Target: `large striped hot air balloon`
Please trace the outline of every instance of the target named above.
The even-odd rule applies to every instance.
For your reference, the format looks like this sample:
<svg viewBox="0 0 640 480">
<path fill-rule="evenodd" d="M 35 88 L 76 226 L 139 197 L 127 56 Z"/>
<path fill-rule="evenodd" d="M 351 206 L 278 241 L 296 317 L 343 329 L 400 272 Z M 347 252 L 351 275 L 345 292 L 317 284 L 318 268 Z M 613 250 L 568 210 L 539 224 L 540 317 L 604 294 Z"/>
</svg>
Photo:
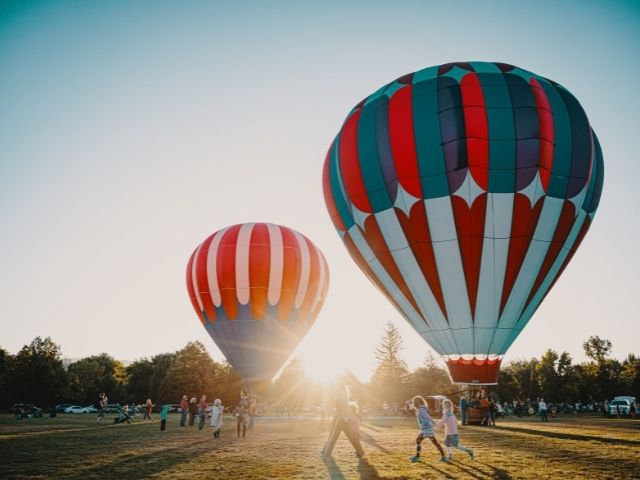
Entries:
<svg viewBox="0 0 640 480">
<path fill-rule="evenodd" d="M 326 204 L 331 217 L 353 259 L 419 333 L 445 360 L 455 383 L 496 384 L 502 357 L 528 322 L 583 240 L 598 206 L 603 182 L 603 165 L 601 148 L 583 109 L 571 93 L 557 83 L 514 66 L 499 63 L 471 62 L 436 66 L 400 77 L 364 99 L 351 111 L 330 148 L 324 165 L 323 184 Z"/>
<path fill-rule="evenodd" d="M 205 328 L 237 373 L 244 381 L 270 380 L 278 371 L 312 325 L 324 302 L 329 282 L 329 274 L 326 262 L 320 250 L 305 236 L 287 227 L 265 223 L 246 223 L 232 226 L 213 233 L 195 249 L 188 263 L 186 277 L 188 292 L 194 308 Z"/>
</svg>

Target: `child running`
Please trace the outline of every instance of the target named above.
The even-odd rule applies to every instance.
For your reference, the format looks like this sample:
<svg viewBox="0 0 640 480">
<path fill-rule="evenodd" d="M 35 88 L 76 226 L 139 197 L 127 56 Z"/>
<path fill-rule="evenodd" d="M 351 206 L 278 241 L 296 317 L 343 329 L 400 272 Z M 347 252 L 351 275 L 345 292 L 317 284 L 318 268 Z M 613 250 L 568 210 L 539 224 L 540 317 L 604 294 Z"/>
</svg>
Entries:
<svg viewBox="0 0 640 480">
<path fill-rule="evenodd" d="M 459 443 L 459 438 L 457 424 L 457 419 L 453 411 L 453 404 L 449 399 L 445 399 L 442 404 L 443 408 L 443 417 L 436 423 L 435 428 L 441 428 L 444 424 L 445 435 L 445 439 L 444 443 L 448 453 L 447 460 L 450 460 L 452 456 L 452 452 L 451 447 L 454 447 L 459 450 L 466 452 L 473 461 L 474 457 L 474 453 L 473 449 L 465 447 Z"/>
<path fill-rule="evenodd" d="M 426 437 L 431 441 L 441 454 L 440 461 L 447 461 L 447 458 L 441 446 L 435 437 L 433 421 L 428 412 L 428 407 L 425 399 L 420 396 L 415 396 L 412 401 L 415 409 L 417 421 L 420 429 L 419 435 L 416 439 L 416 454 L 409 459 L 413 462 L 420 462 L 421 443 Z"/>
</svg>

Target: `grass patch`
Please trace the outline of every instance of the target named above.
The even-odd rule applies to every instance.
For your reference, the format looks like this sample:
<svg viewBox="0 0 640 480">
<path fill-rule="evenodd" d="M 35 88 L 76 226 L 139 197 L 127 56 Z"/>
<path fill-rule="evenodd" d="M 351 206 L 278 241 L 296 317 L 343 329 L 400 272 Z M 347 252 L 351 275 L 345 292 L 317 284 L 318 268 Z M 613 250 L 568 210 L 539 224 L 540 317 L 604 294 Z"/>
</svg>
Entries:
<svg viewBox="0 0 640 480">
<path fill-rule="evenodd" d="M 345 438 L 338 441 L 332 458 L 322 458 L 320 452 L 329 433 L 330 422 L 321 423 L 318 419 L 259 419 L 244 439 L 236 439 L 234 419 L 227 419 L 220 440 L 214 440 L 208 425 L 202 433 L 195 427 L 178 427 L 178 416 L 171 416 L 166 433 L 159 431 L 159 421 L 149 422 L 135 421 L 132 425 L 96 424 L 94 415 L 62 415 L 55 419 L 42 418 L 17 421 L 8 415 L 0 415 L 0 479 L 50 478 L 63 479 L 114 479 L 121 480 L 147 478 L 178 479 L 206 478 L 231 480 L 238 479 L 427 479 L 431 478 L 496 479 L 546 478 L 625 479 L 640 478 L 640 421 L 571 416 L 554 419 L 544 424 L 534 419 L 509 419 L 498 422 L 498 427 L 460 427 L 462 444 L 475 448 L 477 460 L 471 461 L 464 453 L 455 451 L 453 460 L 448 463 L 439 462 L 437 451 L 428 441 L 423 443 L 423 461 L 412 465 L 408 459 L 414 452 L 414 441 L 417 431 L 414 419 L 370 419 L 363 422 L 362 437 L 367 458 L 357 459 Z"/>
</svg>

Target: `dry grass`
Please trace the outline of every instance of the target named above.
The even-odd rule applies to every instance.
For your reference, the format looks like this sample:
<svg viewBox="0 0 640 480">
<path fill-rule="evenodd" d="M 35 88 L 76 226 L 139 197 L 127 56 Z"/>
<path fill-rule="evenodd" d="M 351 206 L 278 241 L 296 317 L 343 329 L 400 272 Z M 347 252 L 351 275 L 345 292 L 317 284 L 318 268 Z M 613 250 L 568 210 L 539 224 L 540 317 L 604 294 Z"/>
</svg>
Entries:
<svg viewBox="0 0 640 480">
<path fill-rule="evenodd" d="M 4 414 L 0 419 L 0 478 L 113 479 L 121 480 L 147 478 L 184 479 L 338 479 L 361 478 L 371 479 L 488 478 L 508 479 L 525 478 L 573 478 L 596 479 L 640 478 L 640 421 L 579 417 L 556 418 L 546 424 L 534 419 L 509 419 L 498 423 L 498 427 L 461 427 L 461 441 L 476 450 L 476 461 L 471 461 L 463 452 L 455 452 L 453 462 L 440 463 L 436 450 L 427 441 L 424 445 L 422 462 L 412 464 L 408 459 L 413 452 L 416 427 L 414 419 L 371 419 L 363 423 L 362 435 L 367 456 L 358 460 L 344 437 L 338 441 L 333 458 L 323 459 L 319 454 L 328 434 L 329 424 L 317 420 L 259 419 L 245 439 L 235 439 L 234 420 L 228 419 L 219 441 L 213 440 L 209 426 L 201 433 L 194 427 L 179 428 L 177 416 L 170 419 L 167 433 L 159 432 L 159 422 L 135 422 L 130 425 L 94 425 L 94 415 L 63 415 L 55 419 L 29 419 L 18 422 Z"/>
</svg>

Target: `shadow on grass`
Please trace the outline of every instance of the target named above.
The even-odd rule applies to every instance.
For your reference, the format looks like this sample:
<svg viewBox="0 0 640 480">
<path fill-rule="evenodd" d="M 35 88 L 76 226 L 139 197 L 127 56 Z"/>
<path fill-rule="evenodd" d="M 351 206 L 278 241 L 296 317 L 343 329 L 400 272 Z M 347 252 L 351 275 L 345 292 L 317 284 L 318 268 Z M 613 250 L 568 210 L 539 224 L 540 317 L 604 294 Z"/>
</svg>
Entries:
<svg viewBox="0 0 640 480">
<path fill-rule="evenodd" d="M 142 454 L 138 454 L 127 458 L 120 458 L 112 462 L 87 468 L 80 468 L 70 476 L 77 479 L 79 475 L 83 478 L 117 478 L 124 472 L 137 472 L 138 478 L 147 478 L 153 475 L 170 469 L 179 464 L 191 461 L 200 454 L 211 452 L 211 445 L 198 441 L 180 445 L 180 446 Z M 67 475 L 60 475 L 59 478 L 63 478 Z"/>
<path fill-rule="evenodd" d="M 347 479 L 343 473 L 340 468 L 332 457 L 327 456 L 323 456 L 323 461 L 328 472 L 330 480 L 342 480 Z"/>
<path fill-rule="evenodd" d="M 610 444 L 614 444 L 634 446 L 640 446 L 640 441 L 623 439 L 617 439 L 605 437 L 586 435 L 549 431 L 529 429 L 520 427 L 502 426 L 493 427 L 497 430 L 509 431 L 537 436 L 569 440 L 584 441 L 597 441 Z"/>
<path fill-rule="evenodd" d="M 381 478 L 376 468 L 372 465 L 369 462 L 366 458 L 360 458 L 359 461 L 358 468 L 359 474 L 361 479 L 373 480 L 377 480 Z"/>
<path fill-rule="evenodd" d="M 369 434 L 364 432 L 360 432 L 360 435 L 363 442 L 369 445 L 371 445 L 383 452 L 386 453 L 390 453 L 390 451 L 386 448 L 382 446 Z"/>
</svg>

